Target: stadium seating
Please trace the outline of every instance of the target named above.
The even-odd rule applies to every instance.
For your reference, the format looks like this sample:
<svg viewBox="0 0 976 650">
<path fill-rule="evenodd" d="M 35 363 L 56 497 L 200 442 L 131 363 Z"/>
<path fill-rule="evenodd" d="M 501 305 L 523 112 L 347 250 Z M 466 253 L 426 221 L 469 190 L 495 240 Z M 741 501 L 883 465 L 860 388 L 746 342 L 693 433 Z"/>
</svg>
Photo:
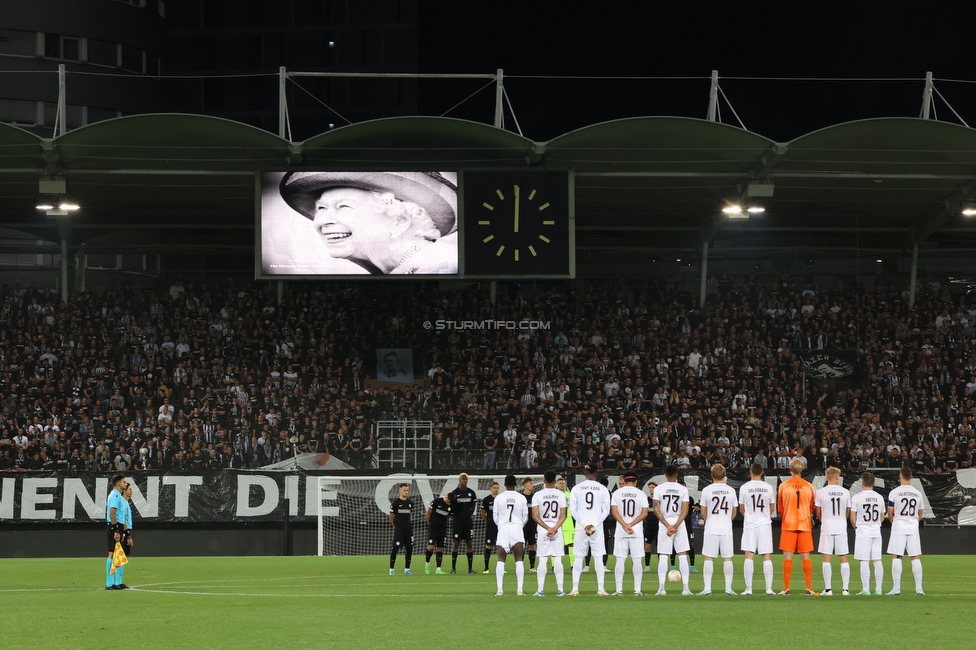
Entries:
<svg viewBox="0 0 976 650">
<path fill-rule="evenodd" d="M 52 291 L 3 287 L 0 320 L 0 471 L 204 470 L 224 467 L 255 468 L 283 461 L 299 453 L 328 451 L 359 469 L 374 463 L 373 424 L 380 419 L 433 420 L 434 469 L 567 468 L 594 461 L 606 468 L 661 467 L 670 462 L 696 467 L 719 461 L 734 468 L 758 458 L 773 468 L 801 453 L 811 467 L 896 467 L 907 462 L 920 471 L 949 471 L 974 465 L 976 368 L 973 340 L 976 299 L 933 282 L 922 287 L 911 313 L 903 290 L 846 291 L 758 278 L 715 278 L 705 307 L 670 282 L 641 278 L 605 278 L 523 286 L 501 285 L 493 305 L 485 287 L 444 293 L 433 283 L 332 283 L 292 285 L 280 305 L 265 284 L 213 286 L 190 282 L 143 291 L 129 287 L 79 295 L 62 308 Z M 372 360 L 379 348 L 412 348 L 417 381 L 410 385 L 376 381 Z M 822 350 L 860 353 L 851 376 L 818 381 L 804 371 L 803 358 Z M 429 322 L 539 321 L 532 329 L 438 329 Z"/>
</svg>

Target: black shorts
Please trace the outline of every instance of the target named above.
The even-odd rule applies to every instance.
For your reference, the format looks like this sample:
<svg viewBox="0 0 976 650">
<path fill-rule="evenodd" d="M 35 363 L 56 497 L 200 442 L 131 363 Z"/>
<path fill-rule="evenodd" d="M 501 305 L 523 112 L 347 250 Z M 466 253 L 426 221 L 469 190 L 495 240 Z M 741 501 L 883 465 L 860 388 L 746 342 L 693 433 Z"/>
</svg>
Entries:
<svg viewBox="0 0 976 650">
<path fill-rule="evenodd" d="M 497 539 L 498 531 L 497 527 L 491 526 L 493 527 L 487 527 L 486 529 L 485 546 L 494 546 L 495 542 Z"/>
<path fill-rule="evenodd" d="M 523 532 L 526 546 L 536 545 L 537 541 L 538 525 L 533 521 L 531 521 L 523 527 Z"/>
<path fill-rule="evenodd" d="M 436 529 L 429 529 L 428 534 L 428 545 L 437 548 L 442 548 L 445 546 L 446 530 Z"/>
<path fill-rule="evenodd" d="M 122 531 L 122 526 L 119 524 L 113 525 L 108 523 L 107 530 L 107 550 L 109 553 L 113 553 L 115 549 L 116 541 L 114 537 L 115 533 Z"/>
<path fill-rule="evenodd" d="M 471 522 L 461 522 L 455 521 L 453 531 L 453 539 L 457 541 L 471 541 L 473 538 L 473 526 Z"/>
<path fill-rule="evenodd" d="M 127 556 L 131 556 L 134 546 L 128 546 L 128 541 L 132 538 L 130 530 L 126 530 L 122 535 L 121 543 L 124 551 Z"/>
<path fill-rule="evenodd" d="M 403 547 L 412 548 L 413 542 L 413 538 L 412 529 L 402 529 L 396 528 L 394 536 L 394 545 L 398 548 Z"/>
<path fill-rule="evenodd" d="M 658 535 L 660 521 L 656 518 L 649 518 L 644 520 L 644 540 L 646 544 L 656 544 Z"/>
</svg>

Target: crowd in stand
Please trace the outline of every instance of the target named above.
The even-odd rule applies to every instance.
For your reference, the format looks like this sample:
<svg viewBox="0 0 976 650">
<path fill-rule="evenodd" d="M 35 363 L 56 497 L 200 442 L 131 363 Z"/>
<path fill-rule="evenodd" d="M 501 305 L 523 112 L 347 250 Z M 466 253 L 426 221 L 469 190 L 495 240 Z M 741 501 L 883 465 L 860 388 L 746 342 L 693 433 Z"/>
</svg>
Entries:
<svg viewBox="0 0 976 650">
<path fill-rule="evenodd" d="M 710 280 L 707 304 L 700 310 L 695 297 L 671 285 L 638 278 L 602 278 L 526 286 L 500 285 L 494 304 L 485 286 L 443 293 L 435 282 L 292 284 L 280 304 L 266 283 L 216 286 L 181 282 L 153 291 L 128 287 L 74 296 L 63 306 L 51 291 L 2 287 L 0 319 L 0 471 L 76 470 L 103 473 L 138 470 L 189 471 L 264 467 L 303 453 L 329 453 L 361 469 L 376 463 L 375 423 L 380 420 L 432 420 L 436 464 L 446 469 L 579 467 L 589 462 L 605 468 L 705 467 L 715 462 L 741 468 L 755 461 L 773 468 L 800 456 L 809 467 L 876 468 L 910 465 L 917 471 L 943 472 L 974 465 L 976 368 L 976 298 L 932 282 L 920 286 L 913 311 L 903 290 L 844 290 L 752 277 Z M 410 385 L 376 381 L 375 352 L 377 348 L 412 348 L 417 382 Z M 853 370 L 828 381 L 812 380 L 802 364 L 813 352 L 858 351 Z M 430 321 L 534 321 L 528 329 L 438 329 Z"/>
</svg>

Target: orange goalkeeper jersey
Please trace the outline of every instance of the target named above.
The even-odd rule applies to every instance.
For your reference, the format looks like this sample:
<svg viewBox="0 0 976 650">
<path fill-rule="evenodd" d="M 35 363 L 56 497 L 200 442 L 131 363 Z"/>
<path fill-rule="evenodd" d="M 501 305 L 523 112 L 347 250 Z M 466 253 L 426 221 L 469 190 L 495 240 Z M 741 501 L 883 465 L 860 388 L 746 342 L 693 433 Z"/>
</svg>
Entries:
<svg viewBox="0 0 976 650">
<path fill-rule="evenodd" d="M 793 477 L 780 485 L 778 495 L 778 511 L 782 519 L 782 530 L 797 531 L 812 531 L 812 515 L 814 506 L 815 492 L 812 485 L 801 477 Z"/>
</svg>

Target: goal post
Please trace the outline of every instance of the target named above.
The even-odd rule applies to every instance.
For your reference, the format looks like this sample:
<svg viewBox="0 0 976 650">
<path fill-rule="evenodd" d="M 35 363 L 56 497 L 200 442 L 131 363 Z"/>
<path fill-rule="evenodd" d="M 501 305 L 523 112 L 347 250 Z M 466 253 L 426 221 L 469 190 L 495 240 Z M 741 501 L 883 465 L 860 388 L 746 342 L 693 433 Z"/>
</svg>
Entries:
<svg viewBox="0 0 976 650">
<path fill-rule="evenodd" d="M 381 476 L 322 475 L 317 477 L 317 555 L 388 555 L 392 547 L 393 531 L 388 515 L 392 500 L 398 498 L 399 485 L 405 483 L 410 486 L 410 499 L 413 503 L 413 516 L 414 554 L 422 554 L 426 546 L 427 524 L 425 518 L 426 509 L 433 499 L 454 490 L 458 484 L 458 475 L 428 475 L 408 473 L 400 473 Z M 490 494 L 491 483 L 496 480 L 504 491 L 504 474 L 494 475 L 469 475 L 468 486 L 477 492 L 478 500 L 473 519 L 473 545 L 475 554 L 484 550 L 485 524 L 480 512 L 482 499 Z M 528 474 L 534 481 L 536 488 L 542 485 L 541 475 Z M 448 528 L 448 540 L 453 536 L 453 521 Z M 520 481 L 527 475 L 518 475 Z"/>
</svg>

